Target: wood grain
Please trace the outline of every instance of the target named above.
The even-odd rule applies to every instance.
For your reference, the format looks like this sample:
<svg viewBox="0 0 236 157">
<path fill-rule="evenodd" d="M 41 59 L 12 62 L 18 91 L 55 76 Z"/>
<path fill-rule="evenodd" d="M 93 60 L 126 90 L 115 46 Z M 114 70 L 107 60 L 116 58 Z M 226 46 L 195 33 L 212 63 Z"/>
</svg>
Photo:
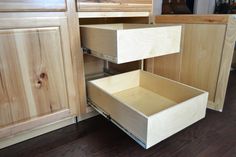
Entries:
<svg viewBox="0 0 236 157">
<path fill-rule="evenodd" d="M 181 69 L 181 76 L 180 80 L 184 83 L 201 89 L 205 90 L 209 92 L 209 100 L 214 101 L 219 72 L 220 65 L 221 61 L 222 49 L 224 42 L 226 25 L 213 25 L 215 24 L 208 25 L 204 24 L 200 25 L 196 25 L 188 24 L 185 28 L 185 38 L 184 42 L 182 62 Z"/>
<path fill-rule="evenodd" d="M 176 15 L 163 15 L 161 16 L 157 16 L 155 17 L 155 21 L 158 23 L 166 23 L 170 24 L 170 23 L 174 24 L 176 23 L 195 24 L 227 24 L 228 22 L 228 16 L 226 15 L 193 15 L 180 15 L 182 16 Z"/>
<path fill-rule="evenodd" d="M 181 17 L 173 18 L 175 16 L 161 16 L 156 17 L 156 20 L 161 19 L 164 21 L 159 20 L 159 22 L 163 22 L 165 24 L 185 24 L 184 39 L 182 50 L 182 59 L 177 57 L 172 59 L 172 63 L 169 63 L 166 55 L 161 58 L 148 60 L 146 64 L 148 69 L 147 70 L 154 72 L 163 76 L 170 77 L 178 72 L 180 73 L 180 81 L 182 82 L 198 88 L 203 89 L 209 92 L 209 103 L 208 107 L 218 111 L 222 111 L 224 102 L 224 97 L 226 90 L 228 80 L 228 76 L 234 50 L 235 40 L 235 22 L 234 15 L 228 16 L 224 15 L 214 16 L 203 16 L 205 18 L 201 19 L 202 16 L 186 16 Z M 181 68 L 175 72 L 176 66 L 171 64 L 179 62 L 181 63 Z M 164 63 L 169 68 L 158 66 L 158 63 Z M 227 21 L 223 22 L 218 21 L 222 18 L 227 19 Z M 196 19 L 196 21 L 191 21 L 191 19 Z M 204 21 L 208 18 L 208 22 Z M 217 18 L 218 22 L 214 20 Z"/>
<path fill-rule="evenodd" d="M 219 79 L 218 79 L 216 92 L 215 99 L 215 103 L 217 104 L 216 109 L 222 111 L 223 109 L 225 96 L 228 83 L 229 74 L 231 69 L 231 65 L 233 57 L 235 45 L 236 37 L 236 16 L 230 16 L 229 18 L 229 22 L 227 25 L 227 27 L 225 37 L 224 44 L 222 52 L 222 56 L 219 74 Z"/>
<path fill-rule="evenodd" d="M 224 111 L 221 113 L 210 110 L 207 110 L 207 117 L 169 138 L 148 150 L 143 149 L 133 140 L 117 127 L 109 121 L 101 116 L 97 116 L 81 122 L 52 132 L 24 142 L 0 150 L 0 154 L 5 157 L 34 156 L 46 157 L 51 156 L 75 156 L 79 155 L 82 157 L 91 156 L 108 157 L 112 156 L 133 157 L 165 157 L 169 156 L 176 157 L 230 157 L 234 157 L 236 152 L 236 142 L 235 137 L 236 127 L 235 122 L 236 112 L 236 99 L 235 95 L 236 91 L 236 71 L 231 71 L 226 97 Z"/>
<path fill-rule="evenodd" d="M 0 56 L 1 78 L 1 85 L 2 89 L 1 90 L 2 92 L 1 97 L 2 97 L 0 106 L 1 106 L 1 119 L 1 127 L 20 121 L 29 119 L 30 117 L 30 113 L 28 107 L 28 103 L 26 95 L 24 88 L 24 85 L 21 71 L 20 67 L 20 63 L 18 57 L 18 53 L 16 47 L 16 42 L 14 36 L 7 33 L 1 31 L 0 34 Z"/>
<path fill-rule="evenodd" d="M 75 0 L 67 0 L 67 4 L 68 10 L 66 14 L 67 14 L 68 18 L 68 29 L 70 45 L 71 54 L 70 57 L 72 66 L 70 70 L 72 69 L 73 75 L 74 76 L 71 76 L 69 80 L 73 80 L 74 89 L 74 93 L 70 93 L 73 94 L 74 99 L 73 99 L 75 103 L 71 106 L 72 113 L 78 116 L 79 115 L 86 114 L 87 102 L 85 84 L 84 62 L 84 60 L 83 55 L 80 43 L 80 36 L 79 21 L 78 16 L 76 10 L 76 4 Z"/>
<path fill-rule="evenodd" d="M 201 119 L 205 116 L 206 107 L 207 103 L 208 93 L 191 87 L 153 74 L 138 70 L 113 76 L 91 81 L 88 84 L 88 97 L 95 105 L 117 122 L 141 141 L 146 149 L 147 149 L 163 140 L 177 132 Z"/>
<path fill-rule="evenodd" d="M 66 9 L 66 7 L 65 0 L 0 0 L 0 12 L 14 12 L 18 11 L 22 12 L 31 11 L 65 11 Z"/>
<path fill-rule="evenodd" d="M 156 56 L 160 56 L 169 54 L 178 53 L 180 50 L 181 30 L 181 26 L 157 27 L 152 25 L 138 24 L 102 24 L 98 25 L 82 25 L 81 28 L 82 41 L 82 46 L 91 50 L 91 54 L 99 58 L 113 62 L 119 64 L 128 62 L 135 61 Z M 106 42 L 106 45 L 102 44 Z"/>
<path fill-rule="evenodd" d="M 110 0 L 112 1 L 104 0 L 77 0 L 77 5 L 78 11 L 107 11 L 111 12 L 118 11 L 146 11 L 151 12 L 152 8 L 152 1 L 150 0 Z"/>
<path fill-rule="evenodd" d="M 55 112 L 70 108 L 71 109 L 77 103 L 73 103 L 74 99 L 74 83 L 71 78 L 72 74 L 71 61 L 66 18 L 60 17 L 47 17 L 43 18 L 14 18 L 8 19 L 4 18 L 0 19 L 0 45 L 1 49 L 0 53 L 1 75 L 1 97 L 5 97 L 1 101 L 1 112 L 5 113 L 1 119 L 1 127 L 8 125 L 17 124 L 23 122 L 27 123 L 30 119 L 39 117 L 45 115 L 49 115 Z"/>
</svg>

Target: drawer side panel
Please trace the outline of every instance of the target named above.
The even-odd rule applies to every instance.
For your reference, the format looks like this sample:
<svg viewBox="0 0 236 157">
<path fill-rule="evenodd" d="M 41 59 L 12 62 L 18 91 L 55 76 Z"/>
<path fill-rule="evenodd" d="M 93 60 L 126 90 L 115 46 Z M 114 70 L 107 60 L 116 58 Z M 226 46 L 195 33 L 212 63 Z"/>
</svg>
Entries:
<svg viewBox="0 0 236 157">
<path fill-rule="evenodd" d="M 92 103 L 100 108 L 104 111 L 113 119 L 118 123 L 124 128 L 135 136 L 141 141 L 146 144 L 147 126 L 147 118 L 146 118 L 122 103 L 117 100 L 110 95 L 106 93 L 100 89 L 90 82 L 88 84 L 88 97 Z"/>
<path fill-rule="evenodd" d="M 148 118 L 148 131 L 147 144 L 147 148 L 148 148 L 161 141 L 178 132 L 205 117 L 206 111 L 207 101 L 208 97 L 208 93 L 204 93 L 200 95 L 182 103 L 154 115 Z"/>
</svg>

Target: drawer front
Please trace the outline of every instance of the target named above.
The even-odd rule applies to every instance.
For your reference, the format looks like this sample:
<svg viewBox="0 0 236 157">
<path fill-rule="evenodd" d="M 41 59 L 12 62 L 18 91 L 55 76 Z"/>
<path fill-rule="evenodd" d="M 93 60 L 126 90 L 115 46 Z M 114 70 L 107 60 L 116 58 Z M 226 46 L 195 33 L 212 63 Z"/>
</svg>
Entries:
<svg viewBox="0 0 236 157">
<path fill-rule="evenodd" d="M 181 26 L 156 27 L 152 25 L 138 24 L 105 24 L 103 25 L 87 25 L 81 26 L 81 37 L 82 47 L 91 50 L 89 53 L 95 56 L 111 62 L 119 64 L 134 61 L 141 60 L 147 58 L 155 57 L 170 54 L 177 53 L 180 51 L 181 31 L 182 30 Z"/>
<path fill-rule="evenodd" d="M 0 12 L 13 12 L 20 11 L 18 12 L 31 11 L 65 11 L 66 9 L 66 5 L 65 0 L 0 0 Z"/>
<path fill-rule="evenodd" d="M 191 87 L 159 76 L 138 70 L 130 72 L 88 82 L 88 97 L 93 107 L 103 115 L 109 119 L 124 131 L 145 148 L 147 149 L 196 122 L 205 117 L 208 93 Z"/>
<path fill-rule="evenodd" d="M 118 11 L 135 11 L 133 12 L 146 11 L 151 12 L 152 8 L 152 1 L 150 0 L 109 0 L 111 1 L 105 0 L 78 0 L 77 3 L 78 12 L 79 11 L 113 11 L 111 12 Z"/>
</svg>

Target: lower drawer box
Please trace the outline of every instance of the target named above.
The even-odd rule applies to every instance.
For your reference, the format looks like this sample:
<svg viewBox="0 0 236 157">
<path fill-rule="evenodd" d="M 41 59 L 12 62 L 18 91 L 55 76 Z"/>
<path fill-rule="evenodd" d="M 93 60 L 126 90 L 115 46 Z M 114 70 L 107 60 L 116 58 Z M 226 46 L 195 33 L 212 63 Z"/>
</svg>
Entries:
<svg viewBox="0 0 236 157">
<path fill-rule="evenodd" d="M 130 72 L 109 77 L 91 81 L 88 82 L 88 97 L 91 103 L 99 110 L 106 115 L 139 143 L 146 149 L 152 146 L 192 124 L 205 117 L 206 108 L 208 96 L 208 93 L 198 89 L 161 77 L 141 70 L 140 70 Z"/>
</svg>

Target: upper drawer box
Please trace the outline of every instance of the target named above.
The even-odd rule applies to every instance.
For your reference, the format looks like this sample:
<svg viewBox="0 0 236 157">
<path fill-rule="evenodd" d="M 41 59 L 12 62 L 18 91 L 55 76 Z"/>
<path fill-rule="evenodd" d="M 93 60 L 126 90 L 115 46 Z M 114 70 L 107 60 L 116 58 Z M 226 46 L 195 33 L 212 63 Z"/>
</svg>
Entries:
<svg viewBox="0 0 236 157">
<path fill-rule="evenodd" d="M 0 0 L 0 12 L 9 12 L 13 11 L 13 12 L 17 11 L 21 12 L 28 11 L 65 11 L 66 9 L 66 5 L 65 0 Z"/>
<path fill-rule="evenodd" d="M 158 27 L 154 25 L 136 24 L 101 24 L 97 25 L 81 25 L 81 35 L 82 47 L 88 49 L 88 53 L 90 53 L 95 56 L 118 64 L 155 57 L 179 52 L 180 51 L 181 33 L 181 26 L 170 26 Z"/>
<path fill-rule="evenodd" d="M 137 12 L 142 11 L 146 11 L 151 12 L 152 8 L 152 0 L 108 0 L 77 0 L 77 5 L 78 11 L 113 11 L 111 12 L 118 11 L 133 11 Z"/>
</svg>

